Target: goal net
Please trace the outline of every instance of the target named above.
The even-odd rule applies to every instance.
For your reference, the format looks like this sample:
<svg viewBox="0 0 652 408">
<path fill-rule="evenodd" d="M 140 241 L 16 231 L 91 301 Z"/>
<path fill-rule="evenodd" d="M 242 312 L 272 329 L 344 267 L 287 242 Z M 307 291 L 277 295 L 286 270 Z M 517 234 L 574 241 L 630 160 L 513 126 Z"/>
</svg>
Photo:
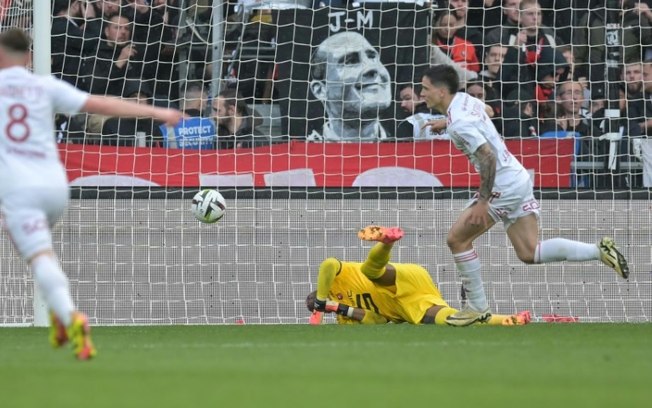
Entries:
<svg viewBox="0 0 652 408">
<path fill-rule="evenodd" d="M 434 1 L 324 2 L 296 0 L 244 1 L 236 4 L 195 0 L 109 1 L 53 1 L 51 37 L 33 39 L 51 43 L 51 73 L 87 91 L 183 109 L 192 118 L 172 129 L 152 122 L 79 115 L 56 118 L 56 136 L 72 187 L 70 207 L 52 234 L 76 304 L 98 325 L 264 323 L 307 323 L 306 297 L 315 288 L 319 263 L 329 256 L 351 261 L 364 261 L 370 245 L 357 240 L 356 230 L 369 224 L 402 226 L 407 235 L 393 248 L 392 261 L 424 265 L 452 307 L 460 307 L 460 281 L 446 243 L 447 232 L 481 181 L 467 159 L 453 146 L 444 130 L 434 131 L 423 124 L 440 116 L 424 108 L 418 97 L 422 71 L 432 64 L 452 64 L 459 72 L 464 92 L 484 99 L 509 149 L 530 172 L 541 207 L 540 239 L 559 237 L 597 244 L 602 236 L 612 236 L 630 263 L 631 277 L 625 281 L 599 262 L 524 265 L 517 257 L 500 223 L 476 241 L 490 307 L 496 314 L 530 310 L 537 322 L 570 315 L 582 322 L 648 322 L 652 320 L 652 220 L 646 168 L 652 151 L 646 139 L 647 52 L 652 41 L 643 27 L 614 20 L 612 1 L 602 0 L 584 9 L 569 1 Z M 0 244 L 0 325 L 34 324 L 33 279 L 4 232 Z M 201 187 L 217 188 L 227 199 L 226 216 L 217 224 L 200 224 L 190 213 L 190 199 Z M 0 28 L 21 27 L 31 32 L 31 14 L 47 2 L 0 0 Z"/>
</svg>

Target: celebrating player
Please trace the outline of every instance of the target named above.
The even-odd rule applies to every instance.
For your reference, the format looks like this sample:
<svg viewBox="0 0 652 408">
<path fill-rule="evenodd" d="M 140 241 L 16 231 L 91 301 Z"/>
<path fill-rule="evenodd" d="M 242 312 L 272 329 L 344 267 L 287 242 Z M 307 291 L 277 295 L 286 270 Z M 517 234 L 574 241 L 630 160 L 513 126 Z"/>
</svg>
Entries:
<svg viewBox="0 0 652 408">
<path fill-rule="evenodd" d="M 449 306 L 425 269 L 421 265 L 400 263 L 389 263 L 392 247 L 405 234 L 399 227 L 389 228 L 368 225 L 357 234 L 361 240 L 378 241 L 370 250 L 366 260 L 362 263 L 343 261 L 333 258 L 328 258 L 321 263 L 318 278 L 317 291 L 309 294 L 306 300 L 306 305 L 313 314 L 310 319 L 310 324 L 320 324 L 324 312 L 336 312 L 339 323 L 381 324 L 386 322 L 421 324 L 446 324 L 446 318 L 457 311 Z M 526 325 L 530 320 L 529 312 L 522 312 L 516 315 L 494 315 L 486 321 L 490 325 Z"/>
<path fill-rule="evenodd" d="M 54 113 L 72 114 L 81 111 L 120 117 L 152 117 L 173 126 L 183 117 L 179 111 L 154 107 L 100 96 L 92 96 L 52 77 L 35 76 L 26 69 L 30 58 L 30 40 L 23 31 L 13 28 L 0 34 L 0 207 L 5 227 L 17 250 L 30 267 L 49 307 L 51 319 L 50 341 L 56 348 L 71 341 L 76 357 L 81 360 L 91 359 L 96 353 L 90 335 L 88 317 L 75 309 L 66 278 L 54 253 L 50 228 L 63 213 L 68 203 L 69 193 L 65 169 L 60 162 L 54 136 Z"/>
<path fill-rule="evenodd" d="M 499 220 L 503 222 L 508 236 L 520 260 L 528 264 L 535 264 L 562 261 L 577 261 L 600 260 L 612 268 L 623 278 L 627 278 L 629 273 L 627 262 L 611 238 L 605 237 L 596 245 L 559 238 L 555 238 L 539 242 L 538 237 L 539 204 L 533 194 L 533 185 L 527 171 L 509 151 L 485 111 L 483 102 L 465 93 L 458 92 L 459 82 L 456 72 L 447 65 L 430 67 L 423 75 L 421 95 L 429 108 L 447 113 L 448 133 L 456 147 L 466 155 L 481 177 L 479 190 L 451 228 L 448 234 L 447 241 L 468 298 L 467 306 L 463 310 L 448 317 L 447 322 L 452 325 L 464 326 L 489 319 L 491 314 L 484 291 L 480 272 L 481 266 L 478 256 L 473 247 L 473 241 L 487 231 Z"/>
</svg>

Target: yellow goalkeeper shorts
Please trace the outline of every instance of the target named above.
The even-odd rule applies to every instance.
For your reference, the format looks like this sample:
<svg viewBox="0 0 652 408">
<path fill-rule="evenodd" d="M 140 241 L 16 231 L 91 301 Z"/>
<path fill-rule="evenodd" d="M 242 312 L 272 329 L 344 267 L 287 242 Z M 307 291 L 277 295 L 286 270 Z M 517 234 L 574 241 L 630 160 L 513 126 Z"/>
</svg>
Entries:
<svg viewBox="0 0 652 408">
<path fill-rule="evenodd" d="M 433 306 L 442 306 L 449 307 L 426 269 L 419 265 L 415 264 L 390 263 L 396 269 L 396 293 L 386 293 L 392 298 L 392 304 L 386 306 L 390 307 L 397 317 L 406 322 L 414 324 L 420 324 L 423 317 L 428 309 Z M 386 288 L 378 287 L 379 291 L 389 292 Z"/>
</svg>

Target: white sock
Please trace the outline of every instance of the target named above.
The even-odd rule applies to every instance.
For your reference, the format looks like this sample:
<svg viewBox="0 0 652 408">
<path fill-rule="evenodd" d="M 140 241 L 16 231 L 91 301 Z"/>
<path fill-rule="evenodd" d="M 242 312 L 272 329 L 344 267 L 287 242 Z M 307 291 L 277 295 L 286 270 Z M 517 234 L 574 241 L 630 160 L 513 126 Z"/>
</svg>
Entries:
<svg viewBox="0 0 652 408">
<path fill-rule="evenodd" d="M 539 242 L 535 251 L 534 263 L 543 263 L 565 261 L 577 261 L 600 260 L 600 252 L 598 246 L 594 244 L 590 244 L 561 238 L 555 238 Z"/>
<path fill-rule="evenodd" d="M 66 327 L 70 325 L 74 309 L 74 304 L 70 295 L 67 278 L 59 266 L 57 259 L 47 255 L 41 255 L 32 260 L 31 265 L 34 277 L 42 292 L 47 305 Z"/>
<path fill-rule="evenodd" d="M 473 309 L 477 311 L 483 311 L 488 309 L 488 305 L 481 277 L 481 266 L 479 258 L 474 249 L 453 255 L 457 270 L 461 278 L 463 286 L 466 292 L 468 305 Z"/>
</svg>

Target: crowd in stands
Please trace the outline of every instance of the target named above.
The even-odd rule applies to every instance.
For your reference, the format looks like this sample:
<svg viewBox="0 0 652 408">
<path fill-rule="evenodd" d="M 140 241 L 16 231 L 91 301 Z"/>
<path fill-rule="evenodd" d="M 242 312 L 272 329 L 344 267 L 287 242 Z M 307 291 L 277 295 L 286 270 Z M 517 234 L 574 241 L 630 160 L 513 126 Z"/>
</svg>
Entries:
<svg viewBox="0 0 652 408">
<path fill-rule="evenodd" d="M 604 171 L 612 143 L 603 137 L 609 130 L 607 112 L 614 110 L 620 112 L 615 120 L 623 139 L 616 141 L 621 161 L 630 163 L 641 158 L 638 149 L 641 138 L 652 134 L 648 118 L 652 111 L 652 41 L 651 33 L 652 13 L 649 0 L 619 0 L 608 3 L 604 0 L 577 1 L 569 0 L 449 0 L 440 14 L 433 21 L 433 48 L 431 55 L 431 64 L 454 63 L 465 82 L 464 89 L 469 93 L 484 100 L 492 108 L 494 124 L 505 138 L 573 138 L 576 142 L 576 160 L 602 164 L 600 171 Z M 616 40 L 621 55 L 610 56 L 607 47 L 612 33 L 608 32 L 606 5 L 616 8 L 615 19 L 620 25 Z M 620 62 L 614 72 L 608 73 L 607 62 L 609 58 Z M 630 177 L 615 182 L 622 185 L 635 184 Z M 500 9 L 502 16 L 496 14 Z"/>
<path fill-rule="evenodd" d="M 575 137 L 579 141 L 577 155 L 593 161 L 604 159 L 610 142 L 599 139 L 606 131 L 609 113 L 617 102 L 620 112 L 621 152 L 636 154 L 636 148 L 630 141 L 652 133 L 652 78 L 652 0 L 433 0 L 424 4 L 432 8 L 430 64 L 452 64 L 459 72 L 464 91 L 484 100 L 490 108 L 492 119 L 505 138 Z M 215 128 L 213 148 L 226 149 L 257 146 L 270 142 L 255 130 L 260 121 L 250 104 L 274 102 L 274 60 L 263 55 L 245 61 L 237 59 L 250 45 L 260 50 L 274 47 L 273 19 L 271 10 L 246 8 L 250 1 L 225 2 L 224 65 L 220 71 L 227 85 L 220 95 L 210 96 L 209 85 L 213 69 L 210 55 L 211 3 L 197 10 L 193 26 L 180 33 L 181 0 L 53 0 L 52 72 L 75 86 L 92 93 L 135 99 L 142 103 L 178 106 L 192 116 L 213 118 Z M 146 146 L 165 145 L 159 124 L 137 121 L 116 123 L 109 118 L 72 118 L 60 119 L 61 138 L 71 142 L 98 143 L 117 145 L 138 144 L 133 134 L 143 132 L 147 135 Z M 419 102 L 419 78 L 414 78 L 414 85 L 397 87 L 395 97 L 405 116 L 398 115 L 395 140 L 439 138 L 442 134 L 421 135 L 400 124 L 415 114 L 429 114 Z M 617 81 L 618 95 L 613 96 L 614 80 L 607 81 L 608 38 L 606 2 L 620 7 L 616 17 L 621 24 L 617 40 L 622 44 Z M 351 6 L 353 0 L 310 1 L 313 8 Z M 203 62 L 185 66 L 189 72 L 179 72 L 183 58 Z"/>
</svg>

